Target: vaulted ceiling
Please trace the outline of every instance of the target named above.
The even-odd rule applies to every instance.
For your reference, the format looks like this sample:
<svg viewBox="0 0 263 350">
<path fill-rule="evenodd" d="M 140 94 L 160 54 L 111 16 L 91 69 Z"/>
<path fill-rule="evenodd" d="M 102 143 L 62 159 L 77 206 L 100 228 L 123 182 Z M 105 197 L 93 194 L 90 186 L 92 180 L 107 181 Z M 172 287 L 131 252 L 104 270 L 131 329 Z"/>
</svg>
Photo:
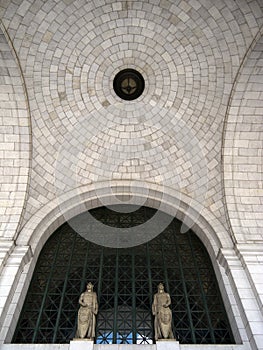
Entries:
<svg viewBox="0 0 263 350">
<path fill-rule="evenodd" d="M 199 204 L 199 210 L 206 209 L 231 232 L 236 240 L 243 241 L 248 234 L 251 239 L 263 239 L 258 229 L 263 226 L 259 218 L 262 192 L 260 173 L 262 166 L 263 64 L 263 43 L 262 39 L 263 5 L 262 0 L 227 0 L 223 1 L 203 0 L 176 1 L 160 0 L 137 1 L 85 0 L 12 0 L 0 1 L 1 31 L 1 89 L 3 129 L 2 148 L 4 160 L 2 168 L 14 169 L 5 175 L 3 191 L 7 198 L 7 208 L 20 201 L 15 210 L 6 210 L 3 214 L 2 229 L 11 237 L 45 204 L 64 193 L 87 185 L 110 180 L 153 183 L 176 190 Z M 119 71 L 127 68 L 135 69 L 143 75 L 145 88 L 141 96 L 132 101 L 122 100 L 113 90 L 113 79 Z"/>
</svg>

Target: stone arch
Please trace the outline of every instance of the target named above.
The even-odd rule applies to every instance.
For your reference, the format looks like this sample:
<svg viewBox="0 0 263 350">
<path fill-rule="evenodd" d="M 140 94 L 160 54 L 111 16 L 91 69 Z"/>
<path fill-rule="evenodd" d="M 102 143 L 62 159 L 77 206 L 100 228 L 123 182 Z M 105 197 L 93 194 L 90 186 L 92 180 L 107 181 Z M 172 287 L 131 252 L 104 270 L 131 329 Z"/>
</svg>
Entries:
<svg viewBox="0 0 263 350">
<path fill-rule="evenodd" d="M 0 149 L 1 155 L 0 171 L 3 176 L 2 184 L 0 186 L 2 197 L 6 199 L 1 209 L 0 230 L 0 238 L 3 242 L 10 241 L 16 238 L 23 215 L 28 190 L 31 162 L 31 127 L 29 107 L 27 93 L 25 83 L 19 61 L 9 36 L 1 20 L 0 23 L 0 39 L 1 43 L 0 48 L 1 65 L 0 98 L 1 110 L 0 119 L 1 131 L 0 129 L 1 143 Z"/>
<path fill-rule="evenodd" d="M 79 295 L 85 289 L 86 281 L 92 282 L 98 295 L 99 309 L 97 320 L 97 344 L 110 342 L 117 343 L 121 341 L 136 344 L 143 334 L 144 342 L 152 342 L 153 330 L 151 319 L 151 307 L 153 296 L 160 280 L 164 283 L 171 296 L 174 321 L 174 334 L 181 343 L 201 343 L 233 344 L 233 338 L 228 332 L 230 328 L 225 315 L 213 270 L 204 246 L 193 232 L 180 234 L 181 222 L 175 218 L 166 223 L 166 215 L 158 215 L 154 209 L 143 206 L 126 205 L 122 206 L 116 205 L 91 209 L 91 215 L 84 213 L 74 218 L 76 224 L 65 223 L 54 232 L 41 250 L 34 272 L 15 334 L 12 342 L 17 343 L 45 342 L 66 343 L 75 335 Z M 119 236 L 125 236 L 126 249 L 113 249 L 121 243 L 111 233 L 113 226 Z M 136 237 L 136 233 L 140 233 L 140 237 L 146 237 L 146 242 L 134 242 L 131 238 Z M 108 238 L 105 243 L 114 242 L 114 245 L 101 244 L 101 233 Z M 159 219 L 155 224 L 147 225 L 155 216 Z M 153 237 L 154 225 L 158 228 L 157 236 Z M 87 231 L 94 233 L 91 236 Z"/>
<path fill-rule="evenodd" d="M 104 205 L 118 204 L 120 199 L 125 203 L 132 193 L 133 197 L 130 203 L 135 204 L 139 204 L 159 209 L 177 218 L 182 221 L 185 215 L 196 221 L 191 228 L 201 240 L 209 253 L 217 278 L 221 292 L 228 314 L 229 319 L 232 326 L 236 341 L 240 342 L 240 335 L 236 324 L 234 312 L 232 308 L 234 290 L 232 289 L 230 281 L 225 273 L 224 267 L 220 266 L 224 259 L 222 254 L 223 248 L 228 251 L 232 251 L 232 241 L 227 233 L 217 220 L 211 213 L 204 209 L 201 215 L 196 211 L 199 207 L 197 203 L 169 188 L 162 188 L 155 184 L 148 183 L 148 192 L 147 197 L 144 193 L 145 183 L 139 184 L 131 190 L 129 181 L 112 183 L 102 183 L 80 189 L 76 192 L 72 191 L 63 195 L 42 208 L 38 212 L 32 219 L 28 221 L 21 231 L 16 242 L 18 250 L 29 246 L 29 251 L 27 251 L 27 258 L 23 264 L 23 273 L 17 276 L 16 289 L 13 298 L 16 305 L 15 312 L 12 308 L 12 313 L 15 314 L 11 319 L 13 324 L 6 326 L 7 333 L 5 342 L 10 342 L 12 338 L 14 328 L 20 313 L 39 254 L 42 248 L 47 240 L 55 230 L 65 222 L 65 216 L 69 219 L 87 210 Z M 191 211 L 187 212 L 190 206 Z"/>
<path fill-rule="evenodd" d="M 263 27 L 261 27 L 248 50 L 239 69 L 229 100 L 229 106 L 224 128 L 224 144 L 222 150 L 224 186 L 226 209 L 231 234 L 244 269 L 247 278 L 252 288 L 251 298 L 254 310 L 259 315 L 258 319 L 262 324 L 262 268 L 261 264 L 262 258 L 262 242 L 263 238 L 262 231 L 263 190 L 262 185 L 263 161 L 262 153 L 263 143 L 262 117 L 263 113 L 263 62 Z M 258 339 L 253 334 L 258 324 L 253 325 L 254 319 L 248 315 L 248 332 L 253 347 L 258 348 Z M 243 310 L 243 314 L 247 311 L 245 306 Z"/>
<path fill-rule="evenodd" d="M 227 116 L 225 123 L 225 130 L 223 150 L 224 182 L 225 197 L 228 216 L 233 233 L 234 239 L 238 244 L 248 242 L 262 241 L 262 227 L 263 223 L 262 216 L 262 198 L 263 194 L 262 183 L 263 159 L 262 155 L 263 137 L 262 126 L 263 104 L 263 71 L 262 67 L 263 57 L 263 29 L 262 27 L 250 47 L 243 61 L 236 79 L 230 98 L 230 103 Z"/>
<path fill-rule="evenodd" d="M 87 186 L 73 190 L 52 201 L 38 211 L 36 216 L 28 221 L 21 231 L 16 241 L 17 245 L 30 245 L 33 251 L 39 251 L 52 232 L 63 223 L 67 220 L 87 210 L 95 208 L 99 206 L 124 203 L 141 205 L 143 200 L 143 205 L 159 209 L 172 216 L 176 217 L 190 225 L 205 245 L 212 259 L 215 258 L 220 248 L 232 248 L 232 242 L 228 234 L 220 223 L 211 212 L 203 208 L 202 213 L 198 212 L 199 208 L 199 204 L 189 197 L 177 191 L 150 183 L 147 184 L 149 190 L 145 191 L 145 182 L 141 183 L 137 182 L 135 187 L 130 181 L 117 181 L 116 183 L 102 182 L 99 184 Z"/>
</svg>

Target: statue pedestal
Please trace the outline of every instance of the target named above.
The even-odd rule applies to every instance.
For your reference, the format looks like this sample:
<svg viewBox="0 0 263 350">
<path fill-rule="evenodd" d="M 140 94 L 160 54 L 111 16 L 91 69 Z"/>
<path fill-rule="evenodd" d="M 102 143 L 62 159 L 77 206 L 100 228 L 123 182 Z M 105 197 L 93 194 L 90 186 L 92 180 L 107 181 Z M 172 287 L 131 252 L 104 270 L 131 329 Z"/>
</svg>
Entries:
<svg viewBox="0 0 263 350">
<path fill-rule="evenodd" d="M 93 350 L 94 341 L 90 339 L 84 339 L 74 338 L 70 343 L 69 350 Z"/>
<path fill-rule="evenodd" d="M 156 349 L 159 350 L 180 350 L 180 345 L 178 341 L 170 339 L 161 339 L 157 341 L 156 342 Z"/>
</svg>

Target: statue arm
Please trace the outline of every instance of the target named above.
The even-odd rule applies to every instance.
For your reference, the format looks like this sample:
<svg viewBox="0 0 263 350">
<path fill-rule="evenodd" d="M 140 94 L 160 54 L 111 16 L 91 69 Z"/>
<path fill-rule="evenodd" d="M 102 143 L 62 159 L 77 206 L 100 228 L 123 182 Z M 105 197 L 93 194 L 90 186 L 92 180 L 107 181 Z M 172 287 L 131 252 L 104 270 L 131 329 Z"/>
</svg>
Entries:
<svg viewBox="0 0 263 350">
<path fill-rule="evenodd" d="M 82 306 L 86 306 L 86 305 L 83 300 L 83 293 L 82 293 L 79 299 L 79 304 Z"/>
<path fill-rule="evenodd" d="M 169 294 L 167 292 L 167 296 L 166 305 L 164 306 L 168 307 L 171 303 L 171 299 Z"/>
<path fill-rule="evenodd" d="M 98 307 L 97 296 L 95 292 L 94 297 L 94 301 L 93 306 L 94 304 L 93 310 L 93 312 L 96 316 L 98 312 Z"/>
<path fill-rule="evenodd" d="M 154 296 L 154 300 L 152 306 L 152 314 L 155 315 L 156 315 L 157 312 L 155 311 L 157 311 L 156 308 L 157 303 L 156 296 Z"/>
</svg>

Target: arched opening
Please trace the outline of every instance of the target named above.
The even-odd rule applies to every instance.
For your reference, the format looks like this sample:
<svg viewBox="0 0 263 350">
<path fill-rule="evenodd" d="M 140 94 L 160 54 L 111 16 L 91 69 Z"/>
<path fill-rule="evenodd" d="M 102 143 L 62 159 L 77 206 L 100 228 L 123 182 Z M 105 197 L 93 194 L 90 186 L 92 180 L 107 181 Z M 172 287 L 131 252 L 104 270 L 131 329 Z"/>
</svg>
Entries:
<svg viewBox="0 0 263 350">
<path fill-rule="evenodd" d="M 179 343 L 212 344 L 233 344 L 233 337 L 210 259 L 204 246 L 191 229 L 185 234 L 180 233 L 181 222 L 175 219 L 156 237 L 145 243 L 129 248 L 110 248 L 101 246 L 87 240 L 80 235 L 67 223 L 58 228 L 45 244 L 39 257 L 13 339 L 13 343 L 68 343 L 75 335 L 79 295 L 84 290 L 87 280 L 92 282 L 98 295 L 99 311 L 97 322 L 96 342 L 105 344 L 118 343 L 153 343 L 153 323 L 151 311 L 151 305 L 158 283 L 163 282 L 166 289 L 171 295 L 174 333 Z M 123 228 L 142 225 L 155 213 L 155 209 L 143 207 L 128 213 L 115 211 L 105 207 L 89 211 L 97 220 L 105 225 Z M 77 217 L 81 220 L 82 214 Z M 95 235 L 97 230 L 93 227 Z"/>
</svg>

